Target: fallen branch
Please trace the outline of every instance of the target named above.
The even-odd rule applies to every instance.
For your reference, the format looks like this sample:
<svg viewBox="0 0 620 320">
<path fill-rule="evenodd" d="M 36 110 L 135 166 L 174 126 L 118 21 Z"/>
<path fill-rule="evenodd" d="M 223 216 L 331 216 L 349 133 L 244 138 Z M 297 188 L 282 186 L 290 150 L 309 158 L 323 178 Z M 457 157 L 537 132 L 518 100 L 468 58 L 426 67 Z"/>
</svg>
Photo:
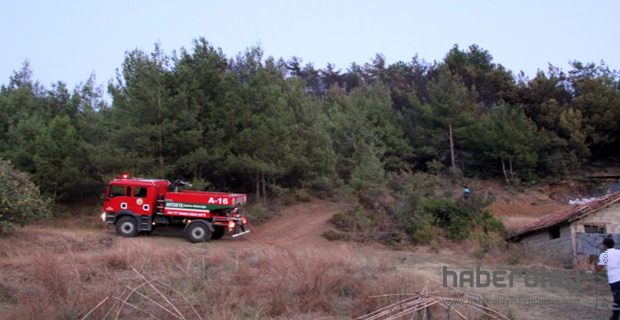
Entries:
<svg viewBox="0 0 620 320">
<path fill-rule="evenodd" d="M 102 305 L 109 299 L 109 296 L 105 298 L 100 302 L 93 308 L 84 316 L 80 319 L 82 320 L 85 320 L 91 314 Z"/>
<path fill-rule="evenodd" d="M 178 291 L 170 286 L 160 281 L 155 281 L 158 283 L 168 288 L 174 292 L 182 298 L 190 307 L 196 315 L 199 318 L 197 319 L 203 320 L 199 313 L 197 311 L 192 304 L 188 301 L 186 297 Z"/>
<path fill-rule="evenodd" d="M 136 306 L 128 302 L 124 301 L 121 300 L 115 297 L 112 297 L 123 304 L 121 305 L 127 305 L 130 307 L 134 308 L 134 309 L 146 314 L 150 317 L 157 320 L 161 320 L 152 314 L 148 312 L 143 310 Z"/>
<path fill-rule="evenodd" d="M 161 309 L 165 311 L 173 316 L 178 319 L 182 319 L 182 318 L 159 303 L 148 296 L 136 290 L 135 293 L 143 297 L 157 306 Z M 127 287 L 130 289 L 132 288 Z"/>
<path fill-rule="evenodd" d="M 171 301 L 163 294 L 153 285 L 150 282 L 143 274 L 138 271 L 133 267 L 130 268 L 135 272 L 148 283 L 149 286 L 156 292 L 171 306 L 181 319 L 185 320 L 185 318 L 183 315 Z"/>
</svg>

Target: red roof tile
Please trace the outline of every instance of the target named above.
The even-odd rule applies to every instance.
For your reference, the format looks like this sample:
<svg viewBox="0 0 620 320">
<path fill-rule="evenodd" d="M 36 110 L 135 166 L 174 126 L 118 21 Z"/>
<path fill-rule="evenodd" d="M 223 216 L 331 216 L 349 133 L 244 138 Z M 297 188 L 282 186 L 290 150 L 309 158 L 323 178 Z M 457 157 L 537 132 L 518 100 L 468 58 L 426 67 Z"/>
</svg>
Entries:
<svg viewBox="0 0 620 320">
<path fill-rule="evenodd" d="M 566 222 L 571 222 L 578 219 L 609 206 L 614 203 L 620 201 L 620 192 L 615 192 L 597 199 L 586 204 L 576 206 L 547 215 L 532 224 L 514 231 L 509 234 L 507 238 L 509 239 L 513 239 L 538 230 L 554 226 Z"/>
</svg>

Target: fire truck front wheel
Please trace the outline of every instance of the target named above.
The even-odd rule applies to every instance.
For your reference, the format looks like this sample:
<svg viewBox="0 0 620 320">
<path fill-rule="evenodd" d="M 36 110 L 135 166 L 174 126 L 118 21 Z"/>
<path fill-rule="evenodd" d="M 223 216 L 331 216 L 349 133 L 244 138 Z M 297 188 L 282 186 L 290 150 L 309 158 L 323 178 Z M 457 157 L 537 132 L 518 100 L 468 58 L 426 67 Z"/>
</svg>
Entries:
<svg viewBox="0 0 620 320">
<path fill-rule="evenodd" d="M 187 237 L 190 242 L 195 243 L 206 241 L 208 241 L 211 239 L 212 233 L 209 227 L 206 223 L 199 221 L 192 222 L 187 228 L 186 233 Z"/>
<path fill-rule="evenodd" d="M 138 230 L 136 221 L 133 217 L 129 216 L 124 216 L 119 219 L 116 223 L 115 227 L 118 234 L 125 237 L 134 237 L 138 234 Z"/>
</svg>

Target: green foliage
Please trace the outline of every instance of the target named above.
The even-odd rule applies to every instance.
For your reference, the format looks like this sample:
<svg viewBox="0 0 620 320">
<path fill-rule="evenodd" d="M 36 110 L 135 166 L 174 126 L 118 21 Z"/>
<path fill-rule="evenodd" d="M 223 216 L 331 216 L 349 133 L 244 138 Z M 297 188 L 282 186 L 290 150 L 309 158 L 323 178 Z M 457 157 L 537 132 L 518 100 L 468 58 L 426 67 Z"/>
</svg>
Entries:
<svg viewBox="0 0 620 320">
<path fill-rule="evenodd" d="M 347 212 L 336 212 L 329 220 L 329 222 L 333 224 L 337 229 L 344 231 L 352 231 L 354 227 L 355 223 L 355 221 L 353 220 L 351 215 L 346 213 Z"/>
<path fill-rule="evenodd" d="M 81 187 L 89 183 L 88 177 L 81 174 L 80 170 L 82 167 L 79 163 L 87 158 L 85 150 L 80 142 L 80 139 L 68 116 L 58 116 L 53 119 L 49 125 L 35 141 L 36 151 L 33 158 L 35 168 L 34 179 L 41 188 L 51 194 L 53 199 L 65 199 L 73 195 L 80 190 Z"/>
<path fill-rule="evenodd" d="M 101 184 L 97 165 L 91 161 L 89 150 L 97 150 L 89 141 L 100 142 L 86 124 L 86 118 L 94 120 L 100 117 L 93 112 L 101 107 L 100 96 L 93 87 L 93 77 L 85 84 L 70 92 L 62 82 L 52 85 L 52 90 L 44 90 L 30 79 L 31 73 L 26 64 L 23 69 L 16 73 L 9 88 L 2 87 L 0 98 L 0 119 L 7 120 L 1 128 L 0 135 L 4 138 L 0 144 L 0 155 L 12 161 L 17 169 L 30 173 L 33 179 L 39 186 L 42 192 L 56 200 L 68 201 L 95 192 L 100 192 Z"/>
<path fill-rule="evenodd" d="M 323 237 L 330 241 L 334 241 L 343 240 L 345 241 L 350 240 L 351 237 L 348 234 L 332 230 L 327 230 L 322 233 Z"/>
<path fill-rule="evenodd" d="M 0 233 L 12 230 L 16 226 L 23 226 L 33 221 L 46 217 L 50 215 L 50 202 L 42 197 L 36 185 L 32 183 L 27 175 L 14 169 L 10 162 L 0 159 L 0 199 L 1 203 L 0 210 Z"/>
<path fill-rule="evenodd" d="M 579 129 L 584 130 L 575 137 L 575 134 L 570 135 L 571 142 L 575 141 L 583 144 L 585 139 L 597 151 L 613 145 L 618 141 L 618 130 L 619 132 L 618 120 L 620 116 L 620 91 L 618 88 L 618 80 L 613 78 L 614 74 L 604 68 L 598 68 L 593 64 L 584 66 L 579 63 L 573 63 L 574 70 L 572 70 L 570 80 L 575 91 L 575 97 L 572 104 L 580 113 L 583 124 Z"/>
<path fill-rule="evenodd" d="M 540 142 L 539 134 L 533 121 L 528 118 L 519 107 L 502 104 L 495 107 L 482 117 L 471 130 L 468 139 L 472 149 L 477 150 L 491 159 L 499 161 L 506 182 L 509 183 L 517 178 L 517 169 L 531 169 L 535 168 L 538 162 L 538 152 L 542 146 Z"/>
<path fill-rule="evenodd" d="M 458 75 L 453 75 L 446 65 L 438 67 L 436 78 L 428 82 L 426 90 L 428 95 L 428 102 L 424 103 L 417 99 L 417 95 L 411 96 L 413 120 L 417 123 L 413 130 L 413 141 L 417 151 L 416 158 L 423 164 L 431 160 L 440 161 L 452 165 L 453 160 L 456 166 L 459 151 L 462 147 L 463 133 L 474 121 L 480 111 L 480 107 L 476 102 L 475 94 L 468 90 Z M 452 157 L 450 138 L 455 150 L 455 158 Z"/>
<path fill-rule="evenodd" d="M 492 106 L 502 100 L 507 101 L 515 98 L 515 86 L 512 74 L 499 64 L 493 63 L 493 57 L 489 52 L 474 44 L 470 46 L 467 50 L 460 50 L 456 44 L 450 51 L 443 60 L 453 74 L 457 75 L 462 79 L 465 86 L 471 91 L 476 91 L 477 100 L 488 107 Z"/>
<path fill-rule="evenodd" d="M 440 233 L 437 227 L 433 226 L 429 221 L 423 219 L 414 224 L 408 224 L 408 227 L 405 231 L 410 234 L 412 239 L 414 243 L 426 245 L 430 244 Z"/>
<path fill-rule="evenodd" d="M 186 103 L 184 92 L 177 93 L 174 75 L 170 68 L 170 61 L 158 44 L 150 55 L 136 49 L 128 53 L 123 64 L 122 75 L 109 89 L 114 99 L 110 113 L 111 121 L 107 123 L 110 130 L 113 148 L 119 155 L 113 160 L 117 170 L 128 170 L 137 174 L 146 174 L 155 177 L 164 178 L 175 172 L 175 165 L 179 158 L 190 153 L 199 146 L 198 111 L 194 106 Z"/>
<path fill-rule="evenodd" d="M 571 108 L 569 108 L 561 113 L 559 123 L 561 129 L 563 134 L 569 137 L 569 141 L 572 146 L 581 158 L 586 158 L 590 156 L 590 151 L 586 143 L 586 136 L 581 132 L 583 119 L 581 111 Z"/>
<path fill-rule="evenodd" d="M 553 177 L 559 177 L 568 175 L 579 167 L 580 163 L 575 151 L 571 149 L 568 141 L 559 137 L 554 133 L 550 132 L 547 132 L 541 135 L 541 142 L 542 146 L 539 153 L 539 168 L 540 175 L 547 175 Z"/>
<path fill-rule="evenodd" d="M 270 209 L 260 204 L 256 204 L 244 210 L 245 214 L 248 218 L 250 223 L 253 225 L 259 225 L 263 223 L 269 219 L 273 215 L 270 213 Z"/>
<path fill-rule="evenodd" d="M 486 195 L 481 195 L 474 193 L 468 199 L 452 200 L 450 193 L 445 191 L 455 185 L 438 177 L 420 173 L 414 175 L 403 175 L 392 177 L 388 185 L 398 196 L 398 202 L 396 210 L 396 217 L 404 230 L 414 243 L 429 244 L 440 235 L 444 235 L 449 239 L 457 241 L 468 239 L 479 230 L 485 234 L 495 234 L 503 232 L 503 224 L 483 209 L 493 200 Z"/>
<path fill-rule="evenodd" d="M 201 37 L 188 48 L 168 56 L 158 43 L 151 52 L 136 50 L 127 53 L 115 80 L 107 87 L 112 99 L 108 104 L 93 75 L 72 90 L 60 81 L 46 88 L 35 81 L 27 62 L 0 89 L 0 156 L 10 160 L 16 168 L 30 174 L 43 193 L 64 202 L 99 192 L 105 178 L 124 170 L 142 176 L 210 182 L 210 189 L 252 192 L 260 202 L 298 187 L 323 195 L 343 186 L 357 192 L 380 188 L 392 182 L 391 174 L 420 170 L 438 174 L 448 166 L 450 171 L 478 177 L 503 176 L 509 185 L 570 174 L 588 162 L 620 157 L 620 75 L 606 66 L 574 62 L 567 73 L 554 66 L 530 79 L 521 76 L 516 79 L 484 49 L 474 44 L 463 50 L 454 45 L 441 62 L 429 64 L 415 56 L 412 61 L 389 64 L 381 54 L 363 65 L 353 64 L 343 71 L 330 64 L 321 70 L 294 57 L 287 61 L 265 56 L 261 47 L 252 47 L 237 55 L 229 58 Z M 428 218 L 403 216 L 405 222 L 430 234 Z M 416 203 L 407 205 L 406 212 L 421 212 L 424 195 L 405 192 Z"/>
<path fill-rule="evenodd" d="M 384 173 L 383 165 L 377 156 L 373 152 L 369 152 L 361 155 L 360 163 L 355 167 L 351 173 L 350 185 L 355 189 L 367 189 L 378 186 L 383 181 Z"/>
<path fill-rule="evenodd" d="M 217 190 L 212 190 L 213 188 L 212 184 L 210 182 L 203 179 L 197 178 L 198 179 L 193 179 L 191 184 L 192 184 L 191 188 L 192 190 L 201 191 L 215 191 Z"/>
<path fill-rule="evenodd" d="M 367 131 L 371 130 L 375 139 L 374 143 L 380 152 L 379 157 L 384 168 L 389 171 L 395 171 L 403 169 L 407 167 L 407 161 L 411 157 L 412 149 L 405 137 L 404 131 L 405 125 L 404 118 L 393 110 L 389 92 L 378 83 L 368 87 L 362 87 L 351 92 L 352 102 L 356 112 L 365 117 L 363 121 Z"/>
<path fill-rule="evenodd" d="M 391 175 L 388 184 L 388 188 L 398 196 L 399 200 L 396 210 L 396 217 L 403 229 L 415 243 L 428 244 L 438 235 L 438 230 L 433 224 L 432 216 L 423 210 L 425 201 L 436 194 L 440 184 L 436 177 L 425 173 L 417 173 L 413 175 Z"/>
<path fill-rule="evenodd" d="M 462 240 L 467 238 L 471 227 L 471 223 L 473 220 L 472 212 L 466 208 L 459 206 L 455 203 L 448 200 L 438 199 L 429 199 L 424 202 L 422 210 L 432 216 L 433 220 L 433 224 L 445 230 L 448 238 L 455 240 Z"/>
<path fill-rule="evenodd" d="M 345 93 L 335 88 L 330 91 L 325 103 L 325 110 L 327 117 L 327 128 L 332 138 L 332 147 L 336 156 L 336 161 L 335 166 L 337 175 L 343 179 L 347 183 L 351 181 L 353 173 L 358 167 L 362 166 L 358 171 L 358 183 L 362 183 L 369 178 L 371 183 L 375 180 L 367 175 L 378 175 L 378 173 L 371 173 L 364 169 L 363 167 L 370 167 L 370 171 L 376 166 L 377 160 L 381 151 L 377 147 L 377 137 L 368 129 L 369 125 L 366 120 L 364 110 L 361 110 L 352 104 L 351 99 L 344 94 Z"/>
<path fill-rule="evenodd" d="M 429 173 L 434 174 L 439 174 L 441 171 L 445 166 L 439 161 L 435 160 L 431 160 L 431 161 L 426 162 L 426 167 Z"/>
<path fill-rule="evenodd" d="M 399 211 L 399 221 L 403 229 L 413 242 L 417 244 L 430 244 L 432 240 L 439 236 L 439 228 L 435 227 L 433 224 L 432 218 L 424 212 L 414 211 Z"/>
<path fill-rule="evenodd" d="M 503 224 L 492 216 L 489 212 L 484 210 L 477 204 L 468 203 L 468 200 L 454 201 L 448 199 L 426 198 L 423 202 L 421 210 L 417 215 L 417 220 L 410 217 L 411 221 L 408 225 L 410 227 L 406 230 L 416 242 L 429 243 L 437 233 L 433 231 L 433 227 L 443 229 L 447 238 L 454 240 L 461 240 L 468 239 L 473 234 L 475 230 L 480 230 L 485 234 L 503 232 Z"/>
<path fill-rule="evenodd" d="M 329 220 L 338 230 L 342 231 L 351 232 L 355 231 L 364 230 L 373 225 L 377 223 L 377 216 L 372 213 L 366 211 L 363 207 L 358 205 L 357 207 L 352 210 L 343 212 L 339 212 L 333 215 Z"/>
</svg>

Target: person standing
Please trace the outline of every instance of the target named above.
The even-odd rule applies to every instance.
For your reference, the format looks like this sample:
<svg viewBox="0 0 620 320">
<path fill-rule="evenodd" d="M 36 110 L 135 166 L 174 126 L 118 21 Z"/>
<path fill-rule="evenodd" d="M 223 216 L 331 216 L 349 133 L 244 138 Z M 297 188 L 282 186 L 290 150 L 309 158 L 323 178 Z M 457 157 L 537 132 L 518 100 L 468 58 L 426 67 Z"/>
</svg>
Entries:
<svg viewBox="0 0 620 320">
<path fill-rule="evenodd" d="M 609 285 L 613 295 L 613 306 L 611 320 L 618 320 L 620 316 L 620 250 L 615 249 L 615 241 L 611 238 L 607 238 L 603 240 L 603 249 L 606 250 L 599 255 L 599 261 L 596 267 L 597 272 L 605 268 L 607 272 Z"/>
<path fill-rule="evenodd" d="M 463 193 L 464 199 L 469 199 L 470 193 L 471 193 L 470 189 L 466 186 L 464 186 Z"/>
</svg>

